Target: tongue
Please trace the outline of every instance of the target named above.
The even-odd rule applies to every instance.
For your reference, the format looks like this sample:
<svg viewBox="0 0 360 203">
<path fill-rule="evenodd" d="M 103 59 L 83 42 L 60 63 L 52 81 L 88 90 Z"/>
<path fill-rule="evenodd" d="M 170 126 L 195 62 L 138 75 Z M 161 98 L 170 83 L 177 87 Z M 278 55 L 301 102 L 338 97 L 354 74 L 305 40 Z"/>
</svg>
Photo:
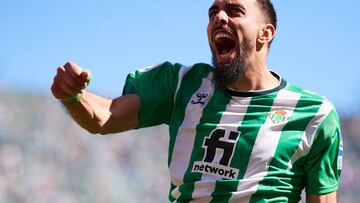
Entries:
<svg viewBox="0 0 360 203">
<path fill-rule="evenodd" d="M 223 55 L 227 54 L 230 50 L 228 49 L 222 49 L 221 51 L 221 55 Z"/>
<path fill-rule="evenodd" d="M 223 56 L 223 54 L 227 54 L 233 47 L 234 49 L 235 43 L 232 39 L 231 39 L 224 37 L 217 39 L 217 46 L 219 51 Z"/>
</svg>

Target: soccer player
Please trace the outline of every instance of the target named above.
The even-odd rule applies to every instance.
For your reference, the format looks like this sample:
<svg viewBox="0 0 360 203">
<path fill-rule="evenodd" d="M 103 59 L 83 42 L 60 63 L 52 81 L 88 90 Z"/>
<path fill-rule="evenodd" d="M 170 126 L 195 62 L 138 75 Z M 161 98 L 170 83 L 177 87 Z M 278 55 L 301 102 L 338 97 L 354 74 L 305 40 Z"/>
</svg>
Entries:
<svg viewBox="0 0 360 203">
<path fill-rule="evenodd" d="M 209 10 L 208 39 L 213 55 L 213 65 L 200 63 L 189 66 L 167 62 L 130 73 L 127 77 L 122 96 L 113 100 L 107 99 L 87 91 L 86 86 L 90 74 L 71 61 L 58 68 L 51 90 L 56 98 L 61 100 L 77 123 L 92 133 L 107 134 L 162 124 L 168 124 L 170 137 L 168 159 L 171 181 L 169 196 L 170 202 L 296 202 L 300 200 L 301 192 L 305 187 L 307 202 L 336 202 L 336 192 L 338 188 L 342 157 L 342 140 L 339 125 L 339 118 L 333 106 L 328 100 L 321 96 L 288 83 L 279 75 L 268 69 L 266 60 L 276 29 L 276 13 L 270 0 L 215 0 Z"/>
</svg>

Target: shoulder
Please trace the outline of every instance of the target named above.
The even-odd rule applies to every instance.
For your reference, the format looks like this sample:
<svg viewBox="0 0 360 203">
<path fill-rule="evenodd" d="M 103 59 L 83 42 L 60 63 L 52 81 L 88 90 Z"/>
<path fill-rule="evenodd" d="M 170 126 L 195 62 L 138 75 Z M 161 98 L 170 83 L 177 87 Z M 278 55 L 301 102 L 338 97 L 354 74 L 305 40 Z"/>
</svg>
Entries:
<svg viewBox="0 0 360 203">
<path fill-rule="evenodd" d="M 331 110 L 335 110 L 335 108 L 331 101 L 322 95 L 303 88 L 289 83 L 287 83 L 286 90 L 299 94 L 300 94 L 300 98 L 298 106 L 299 105 L 304 107 L 308 107 L 310 106 L 314 107 L 318 107 L 320 112 L 322 112 L 322 114 L 326 114 L 326 112 L 330 112 Z"/>
<path fill-rule="evenodd" d="M 166 62 L 156 65 L 154 65 L 144 69 L 140 69 L 141 72 L 154 71 L 161 73 L 165 73 L 163 72 L 170 73 L 174 78 L 175 76 L 180 83 L 185 77 L 189 80 L 198 80 L 206 77 L 212 72 L 213 68 L 211 65 L 204 63 L 196 63 L 192 65 L 184 65 L 180 63 L 173 63 L 166 61 Z"/>
<path fill-rule="evenodd" d="M 311 133 L 307 137 L 311 140 L 316 137 L 322 140 L 331 140 L 334 135 L 334 132 L 338 131 L 340 127 L 340 123 L 339 116 L 337 112 L 335 107 L 331 101 L 325 97 L 319 94 L 294 85 L 288 83 L 286 89 L 293 92 L 300 94 L 300 98 L 296 107 L 299 112 L 305 117 L 311 117 L 306 133 Z"/>
<path fill-rule="evenodd" d="M 313 122 L 319 124 L 317 125 L 321 125 L 324 121 L 325 122 L 339 123 L 339 117 L 335 107 L 331 101 L 325 97 L 317 93 L 315 93 L 306 89 L 288 83 L 286 87 L 287 90 L 300 94 L 300 98 L 297 105 L 297 108 L 304 113 L 307 113 L 312 112 L 313 116 L 314 116 L 312 120 Z"/>
<path fill-rule="evenodd" d="M 132 72 L 132 74 L 140 72 L 141 73 L 156 71 L 160 71 L 158 70 L 165 71 L 170 71 L 181 72 L 179 71 L 186 72 L 190 71 L 197 72 L 211 72 L 213 68 L 212 67 L 211 65 L 204 63 L 196 63 L 192 65 L 189 66 L 181 64 L 182 63 L 174 63 L 167 61 L 164 62 L 152 65 L 142 68 L 140 68 Z"/>
</svg>

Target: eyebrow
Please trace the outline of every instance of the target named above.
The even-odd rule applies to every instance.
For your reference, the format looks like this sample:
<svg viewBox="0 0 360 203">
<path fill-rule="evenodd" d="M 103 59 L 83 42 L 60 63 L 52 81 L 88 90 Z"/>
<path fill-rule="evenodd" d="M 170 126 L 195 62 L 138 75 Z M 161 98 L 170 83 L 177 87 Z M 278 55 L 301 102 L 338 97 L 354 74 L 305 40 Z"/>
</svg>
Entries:
<svg viewBox="0 0 360 203">
<path fill-rule="evenodd" d="M 219 9 L 219 6 L 217 5 L 213 5 L 209 8 L 208 12 L 209 12 L 213 10 Z"/>
<path fill-rule="evenodd" d="M 231 8 L 238 8 L 244 11 L 246 11 L 245 7 L 241 4 L 237 3 L 229 3 L 224 6 L 228 9 Z"/>
<path fill-rule="evenodd" d="M 238 8 L 244 11 L 244 12 L 246 11 L 245 7 L 241 4 L 235 3 L 229 3 L 225 5 L 226 9 L 233 8 Z M 215 4 L 216 5 L 212 5 L 209 9 L 208 12 L 210 12 L 210 11 L 219 9 L 219 6 Z"/>
</svg>

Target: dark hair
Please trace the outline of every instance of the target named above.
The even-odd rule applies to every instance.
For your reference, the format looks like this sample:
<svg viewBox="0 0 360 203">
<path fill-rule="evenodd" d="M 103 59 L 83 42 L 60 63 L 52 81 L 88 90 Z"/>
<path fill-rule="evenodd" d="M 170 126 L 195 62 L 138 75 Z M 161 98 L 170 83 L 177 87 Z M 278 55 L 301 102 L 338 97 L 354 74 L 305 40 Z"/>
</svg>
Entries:
<svg viewBox="0 0 360 203">
<path fill-rule="evenodd" d="M 272 0 L 257 0 L 257 2 L 262 10 L 263 10 L 268 20 L 267 24 L 268 23 L 272 24 L 275 28 L 276 30 L 277 26 L 277 15 L 274 7 L 271 1 Z M 274 39 L 272 39 L 269 44 L 269 49 L 271 45 L 271 44 L 273 40 Z"/>
<path fill-rule="evenodd" d="M 257 2 L 260 6 L 260 7 L 264 12 L 269 21 L 268 23 L 271 23 L 276 29 L 277 25 L 277 17 L 276 12 L 272 3 L 271 0 L 257 0 Z"/>
</svg>

